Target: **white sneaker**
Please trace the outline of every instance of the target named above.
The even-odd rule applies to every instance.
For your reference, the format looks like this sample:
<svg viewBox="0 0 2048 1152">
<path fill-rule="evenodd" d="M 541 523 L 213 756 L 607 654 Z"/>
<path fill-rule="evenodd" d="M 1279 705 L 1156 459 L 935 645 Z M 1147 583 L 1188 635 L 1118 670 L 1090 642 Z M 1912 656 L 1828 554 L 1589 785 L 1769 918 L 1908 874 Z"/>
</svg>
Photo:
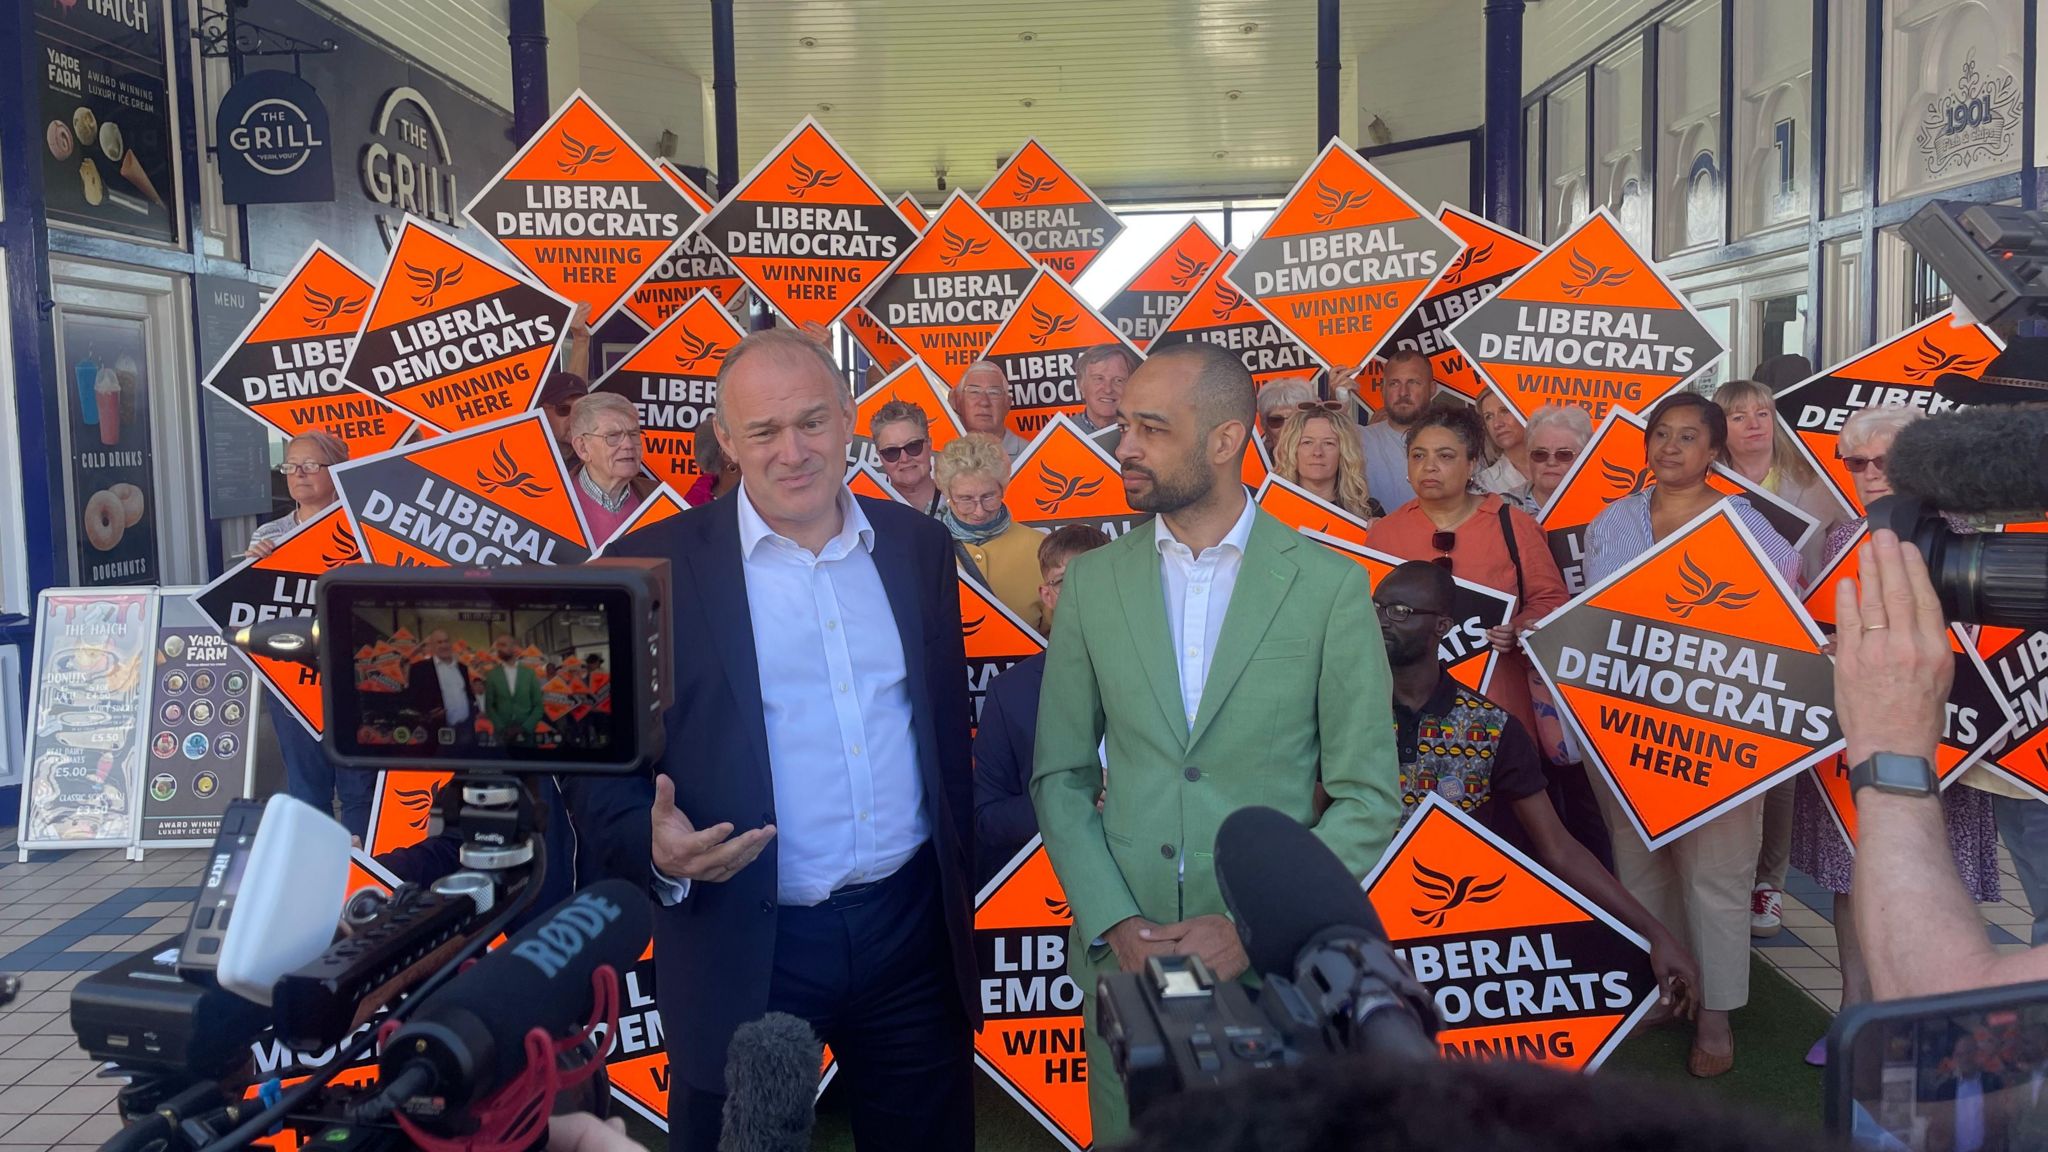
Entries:
<svg viewBox="0 0 2048 1152">
<path fill-rule="evenodd" d="M 1752 890 L 1750 932 L 1753 937 L 1768 937 L 1777 934 L 1781 927 L 1781 917 L 1783 898 L 1781 891 L 1767 884 L 1759 883 Z"/>
</svg>

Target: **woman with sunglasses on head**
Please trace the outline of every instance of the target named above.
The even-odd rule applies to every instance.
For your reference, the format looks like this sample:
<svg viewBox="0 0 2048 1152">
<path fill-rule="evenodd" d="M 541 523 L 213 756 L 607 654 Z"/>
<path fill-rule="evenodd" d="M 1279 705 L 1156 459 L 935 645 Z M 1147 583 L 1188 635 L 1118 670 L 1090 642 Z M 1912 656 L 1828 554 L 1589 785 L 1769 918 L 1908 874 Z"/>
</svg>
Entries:
<svg viewBox="0 0 2048 1152">
<path fill-rule="evenodd" d="M 1616 877 L 1663 923 L 1680 934 L 1700 963 L 1704 985 L 1687 1069 L 1696 1077 L 1720 1076 L 1734 1067 L 1734 1045 L 1728 1013 L 1746 1004 L 1748 995 L 1751 895 L 1762 834 L 1763 796 L 1753 797 L 1659 850 L 1649 851 L 1608 788 L 1595 788 L 1612 837 Z M 1800 586 L 1801 558 L 1743 496 L 1725 496 L 1706 484 L 1708 473 L 1727 441 L 1728 423 L 1723 410 L 1701 394 L 1678 391 L 1659 402 L 1650 412 L 1644 443 L 1653 484 L 1606 507 L 1585 531 L 1585 576 L 1589 588 L 1611 576 L 1724 499 L 1761 544 L 1765 555 L 1795 592 Z"/>
<path fill-rule="evenodd" d="M 1491 463 L 1476 474 L 1475 484 L 1481 491 L 1505 494 L 1518 491 L 1526 486 L 1531 472 L 1527 435 L 1519 414 L 1490 388 L 1477 399 L 1476 409 L 1487 435 Z"/>
<path fill-rule="evenodd" d="M 1316 497 L 1369 525 L 1386 514 L 1370 494 L 1366 481 L 1363 454 L 1343 415 L 1344 401 L 1303 401 L 1282 422 L 1273 455 L 1274 471 L 1284 479 L 1298 485 Z"/>
<path fill-rule="evenodd" d="M 1488 688 L 1489 697 L 1534 733 L 1538 727 L 1529 678 L 1532 671 L 1517 634 L 1565 603 L 1569 595 L 1543 533 L 1531 517 L 1496 494 L 1473 491 L 1473 478 L 1481 460 L 1486 435 L 1477 413 L 1462 403 L 1445 401 L 1433 405 L 1407 430 L 1408 479 L 1417 496 L 1372 525 L 1367 541 L 1370 547 L 1404 559 L 1431 561 L 1450 570 L 1454 576 L 1516 597 L 1511 622 L 1486 628 L 1486 640 L 1501 654 Z"/>
<path fill-rule="evenodd" d="M 939 518 L 953 536 L 959 563 L 1019 618 L 1044 633 L 1046 625 L 1039 606 L 1038 589 L 1041 579 L 1037 553 L 1044 533 L 1014 521 L 1003 499 L 1011 475 L 1010 462 L 998 441 L 986 435 L 970 434 L 951 441 L 936 457 L 936 481 L 947 502 Z"/>
<path fill-rule="evenodd" d="M 1502 495 L 1533 516 L 1538 515 L 1554 494 L 1591 438 L 1592 427 L 1589 413 L 1583 407 L 1553 403 L 1542 407 L 1532 414 L 1523 434 L 1528 466 L 1528 481 L 1519 487 Z"/>
<path fill-rule="evenodd" d="M 892 400 L 881 407 L 870 421 L 870 435 L 888 485 L 903 502 L 930 516 L 937 516 L 944 507 L 944 497 L 934 479 L 935 454 L 931 449 L 929 417 L 920 406 L 907 401 Z"/>
<path fill-rule="evenodd" d="M 1294 378 L 1286 378 L 1271 382 L 1259 390 L 1256 399 L 1256 411 L 1260 428 L 1261 441 L 1269 457 L 1274 456 L 1281 428 L 1302 403 L 1313 404 L 1317 399 L 1316 389 L 1310 381 Z"/>
</svg>

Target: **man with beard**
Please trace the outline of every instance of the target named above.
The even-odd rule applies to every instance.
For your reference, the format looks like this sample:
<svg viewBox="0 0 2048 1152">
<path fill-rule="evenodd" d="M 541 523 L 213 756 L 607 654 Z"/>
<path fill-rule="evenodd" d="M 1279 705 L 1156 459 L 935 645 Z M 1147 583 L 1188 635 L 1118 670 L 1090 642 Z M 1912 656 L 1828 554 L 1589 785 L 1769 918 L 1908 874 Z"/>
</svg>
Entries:
<svg viewBox="0 0 2048 1152">
<path fill-rule="evenodd" d="M 1195 954 L 1223 980 L 1248 976 L 1246 954 L 1219 892 L 1212 865 L 1216 832 L 1228 813 L 1254 803 L 1276 808 L 1308 824 L 1361 879 L 1390 841 L 1398 814 L 1389 675 L 1362 568 L 1285 527 L 1251 502 L 1239 476 L 1254 417 L 1254 384 L 1236 356 L 1207 344 L 1184 344 L 1156 352 L 1127 380 L 1117 415 L 1124 432 L 1117 452 L 1129 503 L 1156 521 L 1069 562 L 1047 657 L 1030 790 L 1044 842 L 1073 910 L 1069 972 L 1084 991 L 1091 1109 L 1098 1145 L 1115 1144 L 1128 1129 L 1127 1102 L 1095 1023 L 1097 976 L 1114 970 L 1138 971 L 1153 954 Z M 1104 775 L 1097 745 L 1106 746 L 1107 786 L 1101 811 L 1095 805 Z M 1318 821 L 1314 804 L 1319 779 L 1330 800 Z"/>
<path fill-rule="evenodd" d="M 1365 458 L 1368 490 L 1390 513 L 1416 496 L 1408 480 L 1406 433 L 1422 417 L 1436 388 L 1431 362 L 1425 354 L 1408 348 L 1393 352 L 1385 362 L 1382 381 L 1382 418 L 1359 429 L 1361 445 Z"/>
<path fill-rule="evenodd" d="M 502 633 L 494 641 L 493 652 L 496 663 L 490 667 L 485 677 L 485 716 L 500 746 L 524 745 L 531 742 L 542 713 L 540 684 L 534 669 L 522 661 L 512 636 Z"/>
</svg>

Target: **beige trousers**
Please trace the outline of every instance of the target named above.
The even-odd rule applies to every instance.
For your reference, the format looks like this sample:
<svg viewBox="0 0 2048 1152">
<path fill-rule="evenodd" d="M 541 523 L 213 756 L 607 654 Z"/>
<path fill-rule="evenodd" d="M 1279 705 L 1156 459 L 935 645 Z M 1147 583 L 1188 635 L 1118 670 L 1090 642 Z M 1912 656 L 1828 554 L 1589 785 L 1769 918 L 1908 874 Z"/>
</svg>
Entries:
<svg viewBox="0 0 2048 1152">
<path fill-rule="evenodd" d="M 1788 868 L 1794 821 L 1795 776 L 1765 793 L 1762 822 L 1762 843 L 1756 860 L 1755 881 L 1759 884 L 1766 884 L 1783 891 Z"/>
<path fill-rule="evenodd" d="M 1603 779 L 1594 785 L 1612 839 L 1616 878 L 1696 957 L 1702 974 L 1701 1007 L 1722 1012 L 1743 1007 L 1748 999 L 1750 967 L 1750 897 L 1762 833 L 1764 797 L 1753 798 L 1656 851 L 1649 850 Z"/>
</svg>

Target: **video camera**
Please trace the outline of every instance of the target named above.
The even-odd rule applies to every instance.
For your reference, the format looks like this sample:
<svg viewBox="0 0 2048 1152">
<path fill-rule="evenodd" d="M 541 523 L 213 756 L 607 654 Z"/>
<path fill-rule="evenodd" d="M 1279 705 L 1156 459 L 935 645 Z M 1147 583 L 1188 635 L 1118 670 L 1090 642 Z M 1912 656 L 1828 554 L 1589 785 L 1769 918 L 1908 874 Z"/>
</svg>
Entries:
<svg viewBox="0 0 2048 1152">
<path fill-rule="evenodd" d="M 1098 981 L 1098 1030 L 1110 1044 L 1117 1074 L 1126 1084 L 1132 1118 L 1190 1088 L 1229 1085 L 1261 1070 L 1293 1066 L 1318 1055 L 1351 1052 L 1392 1060 L 1436 1059 L 1437 1017 L 1433 1001 L 1394 950 L 1361 887 L 1334 853 L 1299 822 L 1271 808 L 1249 807 L 1232 813 L 1219 828 L 1215 852 L 1217 880 L 1261 989 L 1256 995 L 1241 982 L 1217 979 L 1198 957 L 1153 956 L 1142 973 L 1109 974 Z"/>
<path fill-rule="evenodd" d="M 542 1139 L 553 1105 L 604 1113 L 603 1038 L 618 1027 L 617 973 L 637 960 L 651 929 L 644 894 L 624 880 L 591 885 L 502 940 L 536 900 L 547 863 L 534 784 L 543 774 L 633 773 L 660 754 L 670 688 L 665 563 L 602 559 L 580 567 L 467 570 L 349 566 L 321 577 L 314 616 L 265 621 L 230 638 L 243 648 L 319 670 L 327 756 L 345 770 L 453 770 L 434 803 L 428 835 L 453 837 L 461 869 L 428 885 L 401 884 L 385 899 L 365 890 L 348 899 L 349 834 L 328 816 L 284 795 L 229 807 L 186 932 L 82 981 L 71 995 L 72 1026 L 86 1052 L 131 1078 L 118 1099 L 127 1126 L 106 1148 L 239 1149 L 284 1121 L 334 1148 L 519 1149 Z M 290 1051 L 333 1054 L 317 1067 L 256 1073 L 253 1053 L 266 1037 Z M 353 1088 L 332 1083 L 377 1048 L 376 1078 Z M 248 1099 L 263 1080 L 304 1074 L 293 1087 Z"/>
</svg>

